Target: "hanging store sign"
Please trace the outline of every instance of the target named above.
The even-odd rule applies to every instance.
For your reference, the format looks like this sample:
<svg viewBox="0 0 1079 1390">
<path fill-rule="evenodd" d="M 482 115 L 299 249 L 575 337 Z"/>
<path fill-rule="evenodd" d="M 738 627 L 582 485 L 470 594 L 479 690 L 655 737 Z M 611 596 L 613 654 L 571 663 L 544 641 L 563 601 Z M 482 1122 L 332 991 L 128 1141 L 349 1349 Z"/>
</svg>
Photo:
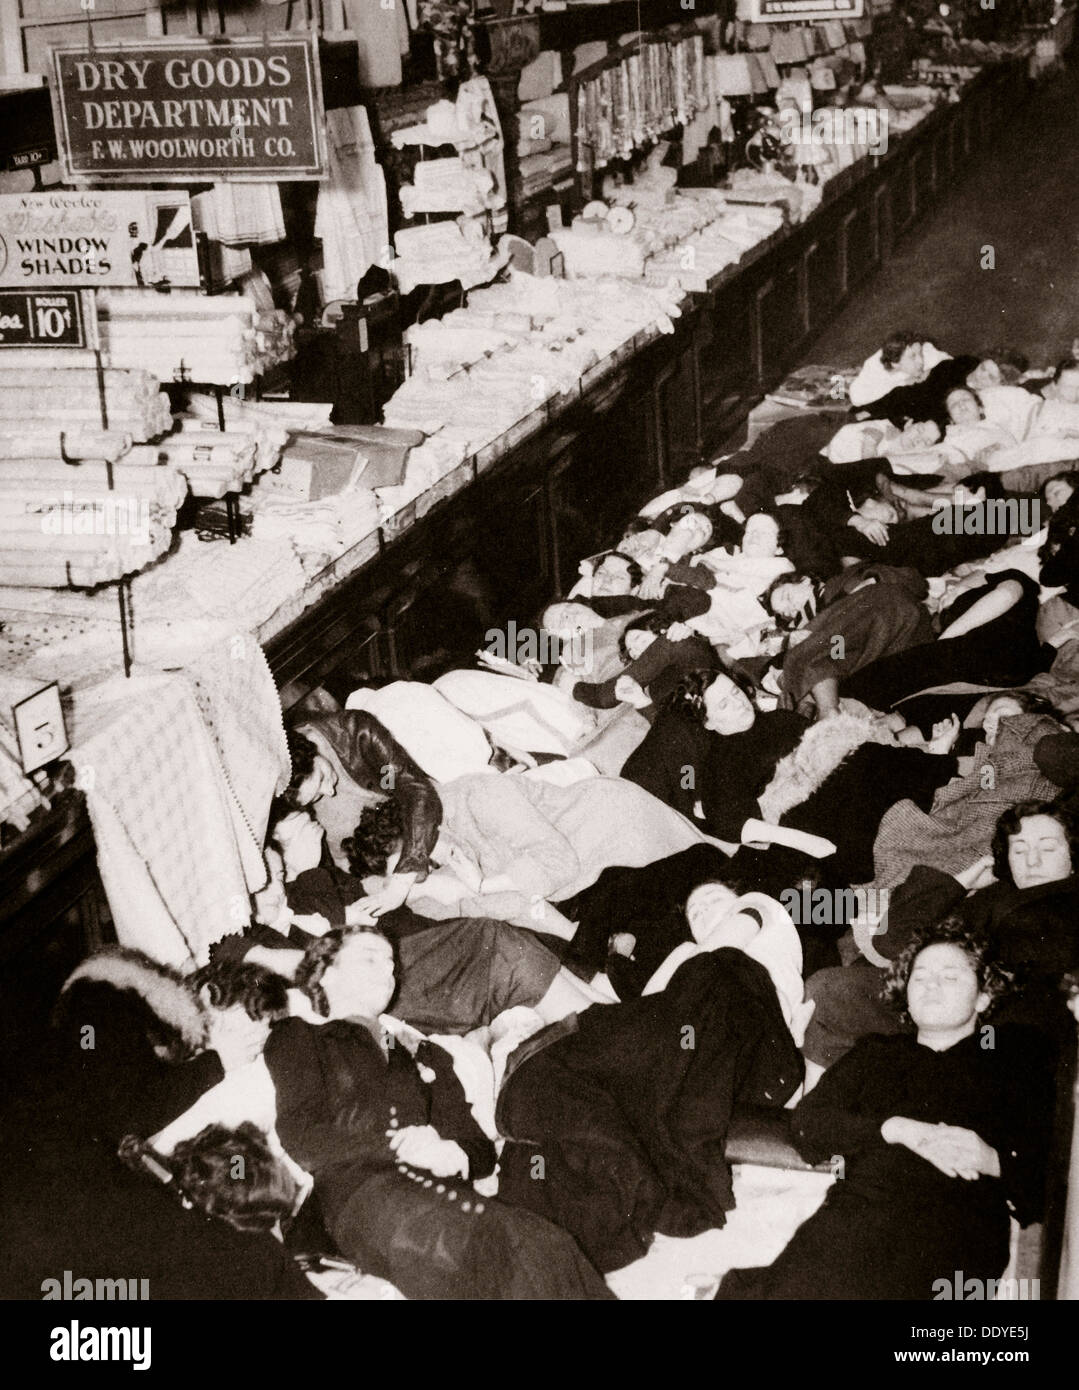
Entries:
<svg viewBox="0 0 1079 1390">
<path fill-rule="evenodd" d="M 0 290 L 0 351 L 12 348 L 81 348 L 89 346 L 87 320 L 81 295 L 78 291 L 62 290 L 52 292 Z"/>
<path fill-rule="evenodd" d="M 324 171 L 323 112 L 315 35 L 160 40 L 53 50 L 55 115 L 65 182 L 115 177 L 130 181 L 187 181 L 215 177 L 285 180 L 317 177 Z"/>
<path fill-rule="evenodd" d="M 791 23 L 824 20 L 851 20 L 863 17 L 866 0 L 749 0 L 751 22 L 778 22 Z"/>
<path fill-rule="evenodd" d="M 69 191 L 0 195 L 0 286 L 54 286 L 69 285 L 199 287 L 199 265 L 188 192 L 184 191 Z"/>
</svg>

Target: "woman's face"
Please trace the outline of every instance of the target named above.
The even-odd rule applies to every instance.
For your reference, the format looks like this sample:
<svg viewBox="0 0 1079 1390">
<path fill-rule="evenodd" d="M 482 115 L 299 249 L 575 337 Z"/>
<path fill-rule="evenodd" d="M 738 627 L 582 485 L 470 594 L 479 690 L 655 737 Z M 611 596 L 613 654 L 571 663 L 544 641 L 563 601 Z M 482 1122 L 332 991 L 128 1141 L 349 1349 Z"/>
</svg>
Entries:
<svg viewBox="0 0 1079 1390">
<path fill-rule="evenodd" d="M 984 359 L 966 378 L 967 385 L 973 390 L 978 391 L 999 386 L 1002 382 L 1001 372 L 997 363 L 991 359 Z"/>
<path fill-rule="evenodd" d="M 765 513 L 759 513 L 750 517 L 745 524 L 742 541 L 742 554 L 771 559 L 779 554 L 779 528 L 775 518 Z"/>
<path fill-rule="evenodd" d="M 1079 403 L 1079 369 L 1068 369 L 1062 372 L 1055 389 L 1056 399 L 1070 403 Z"/>
<path fill-rule="evenodd" d="M 778 617 L 789 620 L 799 618 L 812 607 L 814 599 L 814 590 L 812 581 L 806 578 L 797 582 L 779 585 L 772 590 L 770 601 L 772 612 Z"/>
<path fill-rule="evenodd" d="M 285 868 L 281 854 L 271 847 L 266 849 L 264 857 L 269 875 L 267 885 L 253 895 L 255 921 L 262 925 L 273 926 L 287 911 L 287 902 L 285 890 Z"/>
<path fill-rule="evenodd" d="M 981 990 L 973 964 L 964 950 L 954 943 L 938 942 L 924 948 L 915 959 L 908 980 L 906 992 L 908 1011 L 919 1032 L 950 1032 L 972 1023 L 988 1004 L 988 996 Z"/>
<path fill-rule="evenodd" d="M 719 883 L 706 883 L 694 888 L 687 899 L 685 911 L 687 922 L 695 941 L 699 942 L 705 939 L 731 910 L 738 896 L 731 888 Z"/>
<path fill-rule="evenodd" d="M 208 991 L 203 991 L 201 997 L 210 1017 L 210 1044 L 220 1052 L 218 1044 L 224 1041 L 228 1043 L 227 1054 L 236 1058 L 239 1064 L 254 1062 L 261 1056 L 270 1033 L 271 1023 L 267 1020 L 253 1020 L 242 1006 L 238 1005 L 222 1009 L 209 1004 Z"/>
<path fill-rule="evenodd" d="M 994 746 L 999 732 L 999 724 L 1002 719 L 1012 717 L 1023 713 L 1023 706 L 1016 698 L 1005 696 L 990 702 L 983 720 L 983 730 L 985 739 L 989 746 Z"/>
<path fill-rule="evenodd" d="M 983 417 L 982 411 L 977 399 L 969 390 L 959 389 L 949 393 L 946 403 L 949 418 L 952 423 L 959 426 L 967 426 L 979 423 Z"/>
<path fill-rule="evenodd" d="M 628 563 L 624 557 L 611 555 L 606 557 L 594 572 L 592 590 L 593 596 L 619 596 L 629 594 L 632 586 Z"/>
<path fill-rule="evenodd" d="M 625 643 L 626 651 L 631 660 L 635 661 L 648 649 L 655 640 L 656 634 L 650 631 L 639 629 L 634 629 L 625 633 Z"/>
<path fill-rule="evenodd" d="M 900 434 L 900 448 L 905 451 L 915 451 L 930 448 L 940 441 L 941 435 L 939 426 L 933 421 L 919 421 L 908 423 Z"/>
<path fill-rule="evenodd" d="M 911 377 L 920 377 L 924 369 L 924 357 L 922 344 L 916 343 L 905 348 L 897 364 L 898 370 Z"/>
<path fill-rule="evenodd" d="M 322 826 L 307 811 L 297 811 L 284 816 L 274 827 L 274 837 L 280 849 L 286 878 L 291 880 L 304 871 L 317 867 L 321 859 L 325 832 Z"/>
<path fill-rule="evenodd" d="M 338 779 L 334 767 L 324 755 L 319 754 L 315 757 L 312 771 L 296 790 L 294 798 L 296 805 L 300 807 L 310 806 L 324 797 L 331 797 L 336 794 Z"/>
<path fill-rule="evenodd" d="M 1008 846 L 1008 865 L 1015 887 L 1023 889 L 1066 879 L 1072 872 L 1071 852 L 1066 832 L 1059 822 L 1049 815 L 1040 814 L 1021 818 L 1018 832 L 1010 836 Z"/>
<path fill-rule="evenodd" d="M 320 982 L 329 1006 L 329 1018 L 356 1017 L 375 1019 L 388 1007 L 395 990 L 395 972 L 392 945 L 384 938 L 365 931 L 348 937 L 331 964 L 325 971 Z"/>
<path fill-rule="evenodd" d="M 701 513 L 692 512 L 680 517 L 671 527 L 662 551 L 669 560 L 676 560 L 691 554 L 706 545 L 711 538 L 713 529 L 710 520 Z"/>
<path fill-rule="evenodd" d="M 1058 511 L 1070 498 L 1075 493 L 1075 484 L 1066 479 L 1058 478 L 1048 482 L 1045 487 L 1045 502 L 1051 513 Z"/>
<path fill-rule="evenodd" d="M 705 728 L 723 735 L 730 735 L 746 731 L 752 726 L 755 720 L 755 710 L 753 704 L 743 691 L 728 677 L 719 674 L 704 692 Z"/>
</svg>

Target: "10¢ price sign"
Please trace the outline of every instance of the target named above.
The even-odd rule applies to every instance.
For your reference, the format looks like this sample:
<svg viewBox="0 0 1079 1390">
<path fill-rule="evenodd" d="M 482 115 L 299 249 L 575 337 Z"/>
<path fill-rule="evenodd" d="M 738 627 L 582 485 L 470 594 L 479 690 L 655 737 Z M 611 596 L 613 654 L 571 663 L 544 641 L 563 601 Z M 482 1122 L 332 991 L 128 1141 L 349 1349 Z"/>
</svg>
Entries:
<svg viewBox="0 0 1079 1390">
<path fill-rule="evenodd" d="M 91 325 L 82 294 L 74 290 L 44 290 L 40 291 L 0 290 L 0 355 L 4 349 L 51 348 L 85 348 L 93 346 Z"/>
</svg>

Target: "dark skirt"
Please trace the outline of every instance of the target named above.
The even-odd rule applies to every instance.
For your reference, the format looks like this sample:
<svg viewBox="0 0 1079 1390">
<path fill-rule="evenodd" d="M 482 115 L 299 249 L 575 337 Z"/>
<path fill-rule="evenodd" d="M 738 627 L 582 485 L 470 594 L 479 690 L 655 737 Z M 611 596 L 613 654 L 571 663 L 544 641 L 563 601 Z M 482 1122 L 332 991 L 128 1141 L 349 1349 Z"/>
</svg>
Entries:
<svg viewBox="0 0 1079 1390">
<path fill-rule="evenodd" d="M 410 1300 L 601 1300 L 615 1297 L 566 1232 L 530 1211 L 478 1196 L 468 1184 L 416 1170 L 395 1168 L 358 1173 L 350 1196 L 327 1224 L 340 1251 L 366 1271 L 389 1280 Z"/>
<path fill-rule="evenodd" d="M 979 1203 L 901 1205 L 882 1196 L 852 1191 L 840 1178 L 822 1207 L 797 1230 L 787 1247 L 770 1267 L 731 1270 L 724 1278 L 716 1298 L 720 1300 L 933 1300 L 935 1282 L 945 1280 L 953 1288 L 955 1274 L 984 1281 L 999 1277 L 1007 1267 L 1009 1252 L 1009 1216 L 1002 1200 L 996 1212 Z"/>
</svg>

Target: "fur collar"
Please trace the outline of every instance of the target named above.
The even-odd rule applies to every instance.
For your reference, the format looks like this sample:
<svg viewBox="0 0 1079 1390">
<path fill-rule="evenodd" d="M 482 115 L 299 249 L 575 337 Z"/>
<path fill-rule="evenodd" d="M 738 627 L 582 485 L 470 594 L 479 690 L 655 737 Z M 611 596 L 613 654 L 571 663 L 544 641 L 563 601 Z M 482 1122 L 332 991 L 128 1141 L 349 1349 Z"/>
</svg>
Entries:
<svg viewBox="0 0 1079 1390">
<path fill-rule="evenodd" d="M 62 996 L 78 982 L 103 983 L 138 995 L 162 1023 L 178 1035 L 191 1051 L 201 1051 L 206 1045 L 205 1015 L 197 999 L 182 978 L 164 969 L 140 952 L 122 947 L 114 947 L 101 951 L 81 963 L 63 985 Z"/>
<path fill-rule="evenodd" d="M 895 745 L 895 737 L 879 718 L 864 713 L 842 712 L 813 724 L 802 737 L 797 747 L 777 763 L 772 779 L 759 799 L 763 820 L 777 825 L 786 813 L 806 800 L 860 746 L 867 743 Z"/>
</svg>

